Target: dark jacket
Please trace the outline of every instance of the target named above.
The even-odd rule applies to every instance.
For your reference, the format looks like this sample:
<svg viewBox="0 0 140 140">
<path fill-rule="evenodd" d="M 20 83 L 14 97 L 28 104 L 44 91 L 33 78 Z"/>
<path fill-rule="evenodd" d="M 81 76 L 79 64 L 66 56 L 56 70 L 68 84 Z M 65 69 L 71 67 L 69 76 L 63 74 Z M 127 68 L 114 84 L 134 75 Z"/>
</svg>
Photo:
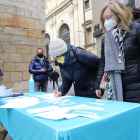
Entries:
<svg viewBox="0 0 140 140">
<path fill-rule="evenodd" d="M 62 93 L 64 95 L 68 92 L 72 84 L 73 83 L 74 83 L 75 95 L 77 96 L 88 97 L 92 97 L 97 98 L 94 88 L 94 83 L 98 66 L 100 58 L 88 51 L 80 49 L 76 47 L 69 45 L 71 49 L 69 52 L 69 56 L 67 60 L 64 65 L 60 64 L 59 64 L 61 72 L 62 80 L 62 84 L 59 89 Z"/>
<path fill-rule="evenodd" d="M 0 68 L 0 76 L 3 76 L 3 74 Z"/>
<path fill-rule="evenodd" d="M 57 71 L 53 71 L 50 75 L 50 81 L 53 80 L 53 81 L 57 81 L 59 77 L 59 73 Z"/>
<path fill-rule="evenodd" d="M 127 33 L 124 39 L 124 43 L 123 44 L 124 48 L 125 62 L 125 71 L 122 75 L 123 93 L 124 101 L 129 102 L 140 102 L 140 24 L 138 23 L 133 23 L 131 28 L 131 32 Z M 102 39 L 101 54 L 101 58 L 98 70 L 96 82 L 95 87 L 95 89 L 99 89 L 100 82 L 104 72 L 105 63 L 104 48 L 105 41 L 106 40 Z"/>
<path fill-rule="evenodd" d="M 31 62 L 29 68 L 29 72 L 34 75 L 34 81 L 37 82 L 44 82 L 48 80 L 48 73 L 53 71 L 52 67 L 51 67 L 48 59 L 46 59 L 48 58 L 44 56 L 43 64 L 41 66 L 41 64 L 37 58 L 36 55 L 35 57 Z M 44 68 L 46 69 L 46 72 L 41 72 L 41 69 Z"/>
</svg>

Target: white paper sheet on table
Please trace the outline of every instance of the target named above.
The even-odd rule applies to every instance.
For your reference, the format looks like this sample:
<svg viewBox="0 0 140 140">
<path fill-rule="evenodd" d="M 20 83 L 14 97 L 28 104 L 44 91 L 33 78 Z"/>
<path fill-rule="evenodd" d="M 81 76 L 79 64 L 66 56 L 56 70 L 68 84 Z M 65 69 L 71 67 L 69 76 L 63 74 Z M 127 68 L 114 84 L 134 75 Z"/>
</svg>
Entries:
<svg viewBox="0 0 140 140">
<path fill-rule="evenodd" d="M 57 106 L 51 106 L 49 107 L 44 107 L 40 108 L 30 109 L 27 110 L 29 114 L 40 113 L 41 112 L 50 111 L 54 110 L 59 109 L 61 108 Z"/>
<path fill-rule="evenodd" d="M 59 97 L 59 98 L 63 98 L 74 97 L 70 95 L 67 95 Z"/>
<path fill-rule="evenodd" d="M 26 97 L 22 98 L 18 98 L 9 100 L 5 100 L 7 101 L 7 104 L 0 106 L 0 108 L 25 108 L 31 106 L 33 106 L 39 103 L 39 99 L 34 97 Z"/>
<path fill-rule="evenodd" d="M 70 108 L 62 108 L 60 109 L 48 112 L 40 113 L 33 116 L 43 117 L 41 118 L 43 118 L 56 120 L 65 118 L 70 119 L 71 118 L 78 117 L 77 113 L 76 115 L 74 114 L 75 115 L 71 114 L 73 115 L 69 114 L 64 114 L 70 110 Z"/>
<path fill-rule="evenodd" d="M 92 118 L 97 119 L 98 119 L 102 116 L 94 115 L 85 115 L 81 114 L 83 115 L 79 114 L 64 114 L 73 109 L 87 109 L 96 110 L 100 110 L 104 111 L 104 109 L 100 107 L 95 107 L 89 106 L 82 104 L 83 105 L 73 106 L 75 107 L 70 107 L 60 108 L 60 109 L 48 112 L 40 113 L 33 116 L 36 116 L 48 119 L 52 119 L 56 120 L 65 118 L 68 119 L 69 119 L 80 116 Z"/>
<path fill-rule="evenodd" d="M 89 103 L 97 105 L 106 105 L 102 103 L 101 103 L 89 102 L 87 103 Z"/>
<path fill-rule="evenodd" d="M 15 97 L 5 97 L 7 98 L 2 98 L 2 100 L 4 100 L 15 99 Z M 24 96 L 20 96 L 17 98 L 26 98 Z"/>
<path fill-rule="evenodd" d="M 52 93 L 48 94 L 44 94 L 35 96 L 38 97 L 45 99 L 55 98 L 54 94 Z"/>
<path fill-rule="evenodd" d="M 56 98 L 53 93 L 51 93 L 47 94 L 38 95 L 35 97 L 39 97 L 45 99 L 52 99 Z M 65 98 L 72 97 L 74 96 L 66 96 L 68 95 L 59 97 L 60 98 Z"/>
</svg>

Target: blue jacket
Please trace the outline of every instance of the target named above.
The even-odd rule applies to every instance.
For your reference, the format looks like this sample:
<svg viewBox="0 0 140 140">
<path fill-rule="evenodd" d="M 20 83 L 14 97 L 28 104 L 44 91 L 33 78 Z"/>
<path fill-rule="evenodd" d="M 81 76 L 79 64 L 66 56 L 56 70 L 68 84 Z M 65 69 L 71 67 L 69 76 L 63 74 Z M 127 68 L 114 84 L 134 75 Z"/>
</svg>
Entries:
<svg viewBox="0 0 140 140">
<path fill-rule="evenodd" d="M 62 78 L 62 84 L 60 87 L 59 91 L 61 91 L 64 96 L 69 90 L 72 84 L 73 83 L 74 83 L 75 95 L 77 96 L 88 97 L 92 97 L 96 98 L 97 97 L 95 93 L 94 87 L 94 83 L 98 67 L 100 58 L 97 56 L 88 51 L 81 49 L 71 45 L 68 45 L 70 48 L 68 53 L 66 53 L 70 55 L 69 56 L 67 55 L 65 60 L 66 60 L 65 64 L 59 64 Z"/>
<path fill-rule="evenodd" d="M 3 76 L 3 74 L 0 68 L 0 76 Z"/>
<path fill-rule="evenodd" d="M 37 82 L 43 82 L 48 81 L 48 73 L 52 72 L 53 70 L 51 66 L 50 65 L 48 58 L 44 56 L 43 64 L 41 66 L 41 64 L 37 58 L 36 55 L 35 57 L 31 62 L 29 67 L 29 71 L 32 75 L 33 73 L 34 79 L 34 81 Z M 46 69 L 46 72 L 41 72 L 41 69 L 44 68 Z"/>
</svg>

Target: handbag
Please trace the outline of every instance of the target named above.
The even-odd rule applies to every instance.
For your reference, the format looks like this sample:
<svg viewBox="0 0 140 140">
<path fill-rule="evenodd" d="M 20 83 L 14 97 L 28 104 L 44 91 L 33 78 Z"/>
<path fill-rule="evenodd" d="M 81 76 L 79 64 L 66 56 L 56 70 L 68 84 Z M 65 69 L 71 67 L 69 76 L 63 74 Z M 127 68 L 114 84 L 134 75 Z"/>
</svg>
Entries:
<svg viewBox="0 0 140 140">
<path fill-rule="evenodd" d="M 100 85 L 100 89 L 107 90 L 108 90 L 109 86 L 109 73 L 108 72 L 104 72 L 104 74 L 101 80 Z"/>
</svg>

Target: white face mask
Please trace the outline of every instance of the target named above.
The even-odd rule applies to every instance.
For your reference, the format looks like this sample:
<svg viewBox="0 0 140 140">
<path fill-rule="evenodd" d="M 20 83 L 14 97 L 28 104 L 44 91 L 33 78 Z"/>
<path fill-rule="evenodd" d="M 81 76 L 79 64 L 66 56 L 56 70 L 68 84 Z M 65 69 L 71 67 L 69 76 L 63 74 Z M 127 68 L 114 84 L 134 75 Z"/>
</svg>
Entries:
<svg viewBox="0 0 140 140">
<path fill-rule="evenodd" d="M 104 25 L 107 31 L 111 31 L 117 24 L 116 20 L 114 19 L 108 19 L 107 21 L 106 19 Z"/>
</svg>

